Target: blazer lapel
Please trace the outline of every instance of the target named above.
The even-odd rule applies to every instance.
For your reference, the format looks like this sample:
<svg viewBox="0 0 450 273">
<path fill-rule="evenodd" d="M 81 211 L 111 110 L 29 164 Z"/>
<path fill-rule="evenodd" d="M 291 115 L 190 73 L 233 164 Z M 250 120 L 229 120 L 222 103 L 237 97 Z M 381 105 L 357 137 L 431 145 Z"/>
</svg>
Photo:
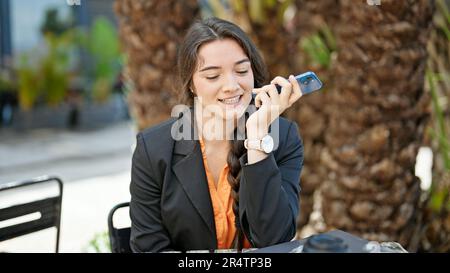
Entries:
<svg viewBox="0 0 450 273">
<path fill-rule="evenodd" d="M 175 141 L 173 155 L 173 162 L 172 169 L 191 202 L 198 212 L 212 234 L 215 241 L 215 232 L 213 211 L 203 162 L 199 141 L 195 140 L 187 140 L 183 139 L 181 140 Z M 192 133 L 191 136 L 195 136 Z"/>
</svg>

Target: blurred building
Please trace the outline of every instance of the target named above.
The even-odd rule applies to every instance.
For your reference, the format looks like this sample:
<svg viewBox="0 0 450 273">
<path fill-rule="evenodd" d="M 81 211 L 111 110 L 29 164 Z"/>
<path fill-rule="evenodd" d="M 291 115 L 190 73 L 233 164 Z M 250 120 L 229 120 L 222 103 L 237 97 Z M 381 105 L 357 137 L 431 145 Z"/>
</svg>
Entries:
<svg viewBox="0 0 450 273">
<path fill-rule="evenodd" d="M 0 66 L 5 66 L 6 59 L 12 54 L 11 43 L 11 31 L 9 11 L 10 10 L 9 5 L 9 0 L 0 0 Z"/>
</svg>

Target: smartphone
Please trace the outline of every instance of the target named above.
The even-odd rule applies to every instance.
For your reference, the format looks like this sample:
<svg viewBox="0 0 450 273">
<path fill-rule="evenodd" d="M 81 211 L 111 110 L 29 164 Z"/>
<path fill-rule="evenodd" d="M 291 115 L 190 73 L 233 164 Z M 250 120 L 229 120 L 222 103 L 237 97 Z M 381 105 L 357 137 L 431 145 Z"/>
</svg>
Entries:
<svg viewBox="0 0 450 273">
<path fill-rule="evenodd" d="M 303 95 L 311 93 L 320 89 L 323 85 L 316 74 L 310 71 L 305 73 L 295 76 L 295 78 L 299 84 Z M 276 86 L 279 94 L 281 91 L 281 86 L 277 85 Z"/>
</svg>

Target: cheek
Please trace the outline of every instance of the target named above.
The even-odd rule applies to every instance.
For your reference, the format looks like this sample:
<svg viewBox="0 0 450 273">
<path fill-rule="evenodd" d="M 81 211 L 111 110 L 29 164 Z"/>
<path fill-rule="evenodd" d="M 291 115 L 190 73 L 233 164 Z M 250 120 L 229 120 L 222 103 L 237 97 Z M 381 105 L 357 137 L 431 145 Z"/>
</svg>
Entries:
<svg viewBox="0 0 450 273">
<path fill-rule="evenodd" d="M 196 95 L 202 98 L 202 100 L 206 103 L 213 103 L 216 99 L 217 92 L 217 88 L 214 83 L 207 82 L 203 80 L 199 79 L 201 80 L 196 80 L 194 81 L 195 91 Z"/>
<path fill-rule="evenodd" d="M 246 77 L 245 78 L 242 84 L 242 85 L 245 89 L 247 91 L 251 91 L 254 87 L 254 79 L 253 74 L 251 74 Z"/>
</svg>

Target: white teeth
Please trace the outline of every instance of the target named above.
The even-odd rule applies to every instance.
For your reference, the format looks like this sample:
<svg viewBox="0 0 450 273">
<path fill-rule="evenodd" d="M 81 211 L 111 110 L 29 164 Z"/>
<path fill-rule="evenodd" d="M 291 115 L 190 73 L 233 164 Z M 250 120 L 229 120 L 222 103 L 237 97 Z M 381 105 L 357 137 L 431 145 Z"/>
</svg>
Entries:
<svg viewBox="0 0 450 273">
<path fill-rule="evenodd" d="M 234 104 L 238 102 L 239 102 L 240 96 L 236 96 L 236 97 L 228 99 L 224 99 L 220 100 L 222 102 L 226 104 Z"/>
</svg>

